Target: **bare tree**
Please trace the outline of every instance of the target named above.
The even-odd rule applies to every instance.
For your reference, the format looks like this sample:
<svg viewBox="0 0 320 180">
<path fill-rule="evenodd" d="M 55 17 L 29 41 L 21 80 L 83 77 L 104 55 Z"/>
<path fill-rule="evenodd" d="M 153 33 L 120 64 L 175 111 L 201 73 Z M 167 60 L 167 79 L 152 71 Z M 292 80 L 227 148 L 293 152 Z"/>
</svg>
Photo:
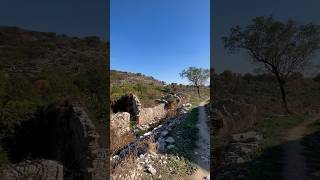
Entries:
<svg viewBox="0 0 320 180">
<path fill-rule="evenodd" d="M 187 68 L 189 69 L 183 70 L 180 74 L 180 75 L 182 78 L 186 78 L 197 88 L 198 96 L 201 97 L 200 92 L 200 86 L 205 85 L 206 82 L 210 76 L 210 70 L 208 69 L 192 67 Z"/>
<path fill-rule="evenodd" d="M 240 49 L 245 50 L 255 64 L 262 66 L 266 70 L 273 74 L 277 80 L 280 90 L 283 104 L 287 112 L 290 113 L 288 106 L 286 95 L 285 86 L 288 78 L 295 72 L 302 72 L 320 46 L 320 30 L 319 26 L 311 23 L 303 25 L 298 25 L 295 21 L 290 20 L 283 22 L 276 20 L 272 17 L 257 17 L 253 19 L 252 23 L 243 29 L 239 26 L 231 28 L 229 36 L 223 38 L 225 48 L 229 50 L 232 53 Z"/>
</svg>

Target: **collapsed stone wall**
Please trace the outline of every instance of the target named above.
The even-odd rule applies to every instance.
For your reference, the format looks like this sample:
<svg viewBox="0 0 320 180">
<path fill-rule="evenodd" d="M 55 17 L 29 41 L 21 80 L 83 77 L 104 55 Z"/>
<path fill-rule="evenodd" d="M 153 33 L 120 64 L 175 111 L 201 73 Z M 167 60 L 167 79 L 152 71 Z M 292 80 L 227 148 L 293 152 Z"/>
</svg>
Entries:
<svg viewBox="0 0 320 180">
<path fill-rule="evenodd" d="M 93 123 L 85 112 L 80 105 L 76 104 L 73 107 L 75 121 L 70 121 L 70 126 L 76 134 L 72 139 L 74 151 L 79 153 L 75 154 L 76 158 L 80 163 L 80 171 L 83 172 L 83 180 L 103 180 L 107 178 L 107 171 L 108 167 L 107 156 L 107 150 L 99 147 L 98 142 L 99 134 L 97 134 L 95 127 Z M 78 152 L 79 148 L 83 150 L 82 152 Z M 74 123 L 74 126 L 71 125 Z"/>
<path fill-rule="evenodd" d="M 139 125 L 144 125 L 157 121 L 159 121 L 166 118 L 168 113 L 168 111 L 165 107 L 165 104 L 163 103 L 151 108 L 142 108 L 139 113 L 136 117 L 136 120 Z"/>
<path fill-rule="evenodd" d="M 127 112 L 132 116 L 136 116 L 139 112 L 142 107 L 141 103 L 137 96 L 131 93 L 123 96 L 119 99 L 111 104 L 111 107 L 113 111 L 113 113 L 123 112 Z"/>
<path fill-rule="evenodd" d="M 111 115 L 110 128 L 112 129 L 116 129 L 117 131 L 115 132 L 117 136 L 121 137 L 122 136 L 130 131 L 130 114 L 127 112 L 119 112 L 115 114 L 113 114 Z"/>
<path fill-rule="evenodd" d="M 160 121 L 167 118 L 172 111 L 176 114 L 180 113 L 182 108 L 186 108 L 182 105 L 182 101 L 180 97 L 174 94 L 169 94 L 164 96 L 160 99 L 156 100 L 159 104 L 157 106 L 149 108 L 143 108 L 139 99 L 136 95 L 131 93 L 124 96 L 112 104 L 113 111 L 115 114 L 111 116 L 111 127 L 115 127 L 121 131 L 126 131 L 129 127 L 128 118 L 122 118 L 128 116 L 128 112 L 130 116 L 129 119 L 135 120 L 137 124 L 141 126 L 159 122 Z M 117 121 L 124 121 L 121 126 Z M 174 102 L 175 106 L 170 106 Z M 116 120 L 120 118 L 121 120 Z"/>
<path fill-rule="evenodd" d="M 114 109 L 113 110 L 114 114 L 111 114 L 110 128 L 111 138 L 111 152 L 116 151 L 120 149 L 126 145 L 134 140 L 137 132 L 149 130 L 163 123 L 162 121 L 168 119 L 175 117 L 180 114 L 184 114 L 190 109 L 192 105 L 190 103 L 182 104 L 181 98 L 175 94 L 171 94 L 164 96 L 160 99 L 157 100 L 159 104 L 157 106 L 150 108 L 143 108 L 138 97 L 134 94 L 130 94 L 124 96 L 114 103 L 113 104 Z M 135 110 L 133 111 L 127 111 L 121 112 L 120 109 L 125 110 Z M 173 111 L 175 116 L 171 116 Z"/>
<path fill-rule="evenodd" d="M 63 168 L 63 177 L 68 177 L 69 179 L 90 180 L 102 180 L 107 178 L 108 161 L 107 160 L 107 150 L 99 147 L 98 142 L 99 135 L 97 133 L 93 123 L 80 104 L 71 104 L 66 102 L 61 104 L 54 104 L 45 109 L 41 114 L 37 122 L 33 122 L 32 126 L 26 125 L 25 129 L 32 134 L 30 138 L 18 137 L 18 145 L 22 143 L 20 146 L 12 147 L 14 149 L 29 143 L 32 148 L 27 148 L 32 159 L 37 159 L 40 157 L 44 159 L 53 160 L 62 164 Z M 48 166 L 48 172 L 54 172 L 55 169 L 61 166 Z M 22 163 L 22 168 L 27 169 L 30 167 L 27 163 Z M 13 171 L 8 171 L 8 177 L 11 177 Z M 20 173 L 19 175 L 20 179 L 27 174 Z M 20 159 L 22 160 L 29 157 L 23 157 L 23 153 Z M 15 164 L 20 167 L 20 163 Z M 33 130 L 29 128 L 33 126 Z M 32 138 L 37 136 L 37 139 Z M 25 144 L 21 142 L 26 141 Z"/>
</svg>

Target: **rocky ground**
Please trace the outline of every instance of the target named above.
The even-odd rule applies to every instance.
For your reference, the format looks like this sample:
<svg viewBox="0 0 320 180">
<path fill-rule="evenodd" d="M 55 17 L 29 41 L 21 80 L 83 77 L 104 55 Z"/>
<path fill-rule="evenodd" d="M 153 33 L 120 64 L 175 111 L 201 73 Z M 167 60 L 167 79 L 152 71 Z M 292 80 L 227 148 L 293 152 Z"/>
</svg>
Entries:
<svg viewBox="0 0 320 180">
<path fill-rule="evenodd" d="M 112 174 L 112 179 L 194 179 L 195 175 L 194 174 L 197 169 L 205 167 L 206 171 L 206 174 L 201 174 L 201 178 L 209 179 L 208 171 L 209 167 L 203 165 L 209 165 L 209 148 L 205 148 L 205 153 L 203 148 L 199 148 L 196 150 L 198 154 L 196 159 L 190 159 L 186 156 L 176 153 L 179 148 L 177 146 L 181 145 L 181 136 L 183 132 L 179 130 L 180 124 L 190 120 L 188 117 L 191 114 L 183 111 L 182 114 L 175 118 L 168 120 L 164 123 L 145 133 L 134 143 L 130 145 L 111 158 L 111 162 L 114 168 L 111 170 Z M 200 116 L 205 124 L 207 119 L 205 114 L 201 114 Z M 208 147 L 210 143 L 206 142 L 202 142 Z M 201 162 L 201 166 L 195 165 Z M 200 177 L 198 173 L 200 171 L 197 171 L 197 177 Z M 208 135 L 209 132 L 205 134 Z M 130 169 L 130 172 L 127 170 Z M 206 158 L 202 157 L 206 156 Z"/>
</svg>

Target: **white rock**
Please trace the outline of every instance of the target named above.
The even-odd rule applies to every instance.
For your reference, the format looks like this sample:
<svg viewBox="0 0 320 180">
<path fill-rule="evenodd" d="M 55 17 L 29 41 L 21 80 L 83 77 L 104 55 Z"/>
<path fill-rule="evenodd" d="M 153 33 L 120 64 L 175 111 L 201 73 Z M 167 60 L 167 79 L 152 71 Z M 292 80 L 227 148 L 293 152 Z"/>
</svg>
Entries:
<svg viewBox="0 0 320 180">
<path fill-rule="evenodd" d="M 148 136 L 152 134 L 151 130 L 150 132 L 145 133 L 143 136 Z"/>
<path fill-rule="evenodd" d="M 153 175 L 155 175 L 157 171 L 156 170 L 156 169 L 152 167 L 152 166 L 151 164 L 148 168 L 148 171 Z"/>
<path fill-rule="evenodd" d="M 175 148 L 175 146 L 173 145 L 168 145 L 167 148 L 169 150 Z"/>
<path fill-rule="evenodd" d="M 175 142 L 174 137 L 173 139 L 171 136 L 169 137 L 165 140 L 167 143 L 173 144 Z"/>
<path fill-rule="evenodd" d="M 169 131 L 165 130 L 161 132 L 161 136 L 164 137 L 169 133 L 167 132 Z"/>
<path fill-rule="evenodd" d="M 238 164 L 244 163 L 245 161 L 243 158 L 239 157 L 238 157 L 236 161 L 237 161 Z"/>
</svg>

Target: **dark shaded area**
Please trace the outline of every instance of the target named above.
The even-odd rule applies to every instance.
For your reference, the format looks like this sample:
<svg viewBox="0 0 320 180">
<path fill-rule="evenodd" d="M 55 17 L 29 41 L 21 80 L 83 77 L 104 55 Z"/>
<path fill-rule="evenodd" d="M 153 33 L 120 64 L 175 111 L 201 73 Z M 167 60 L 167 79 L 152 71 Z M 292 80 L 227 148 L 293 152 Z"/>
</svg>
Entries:
<svg viewBox="0 0 320 180">
<path fill-rule="evenodd" d="M 74 116 L 72 105 L 65 101 L 64 103 L 59 105 L 53 104 L 46 108 L 40 109 L 35 116 L 35 118 L 23 122 L 15 128 L 15 133 L 11 136 L 4 139 L 5 146 L 9 153 L 9 157 L 13 163 L 18 163 L 27 159 L 44 159 L 55 160 L 63 164 L 64 168 L 65 179 L 84 179 L 83 174 L 81 171 L 83 160 L 76 156 L 87 149 L 80 147 L 75 149 L 75 147 L 82 142 L 75 142 L 76 135 L 77 132 L 71 127 Z"/>
<path fill-rule="evenodd" d="M 303 145 L 304 149 L 302 153 L 305 159 L 306 166 L 306 174 L 299 175 L 306 180 L 318 180 L 320 176 L 316 174 L 320 169 L 320 155 L 319 151 L 320 141 L 320 131 L 304 136 L 303 138 L 283 143 L 276 146 L 269 147 L 258 153 L 249 161 L 244 163 L 235 164 L 228 166 L 221 166 L 218 164 L 213 164 L 215 167 L 214 179 L 225 180 L 233 179 L 236 180 L 271 180 L 284 180 L 284 173 L 283 175 L 286 154 L 284 152 L 284 148 L 289 147 L 293 144 L 300 143 Z M 228 173 L 228 176 L 223 176 L 222 173 L 223 171 L 228 172 L 234 172 L 232 173 Z M 293 175 L 296 172 L 292 172 Z"/>
<path fill-rule="evenodd" d="M 134 108 L 133 99 L 133 95 L 131 94 L 127 94 L 122 96 L 117 100 L 113 102 L 112 102 L 111 106 L 113 113 L 122 112 L 127 112 L 131 114 L 131 115 L 135 115 Z"/>
</svg>

